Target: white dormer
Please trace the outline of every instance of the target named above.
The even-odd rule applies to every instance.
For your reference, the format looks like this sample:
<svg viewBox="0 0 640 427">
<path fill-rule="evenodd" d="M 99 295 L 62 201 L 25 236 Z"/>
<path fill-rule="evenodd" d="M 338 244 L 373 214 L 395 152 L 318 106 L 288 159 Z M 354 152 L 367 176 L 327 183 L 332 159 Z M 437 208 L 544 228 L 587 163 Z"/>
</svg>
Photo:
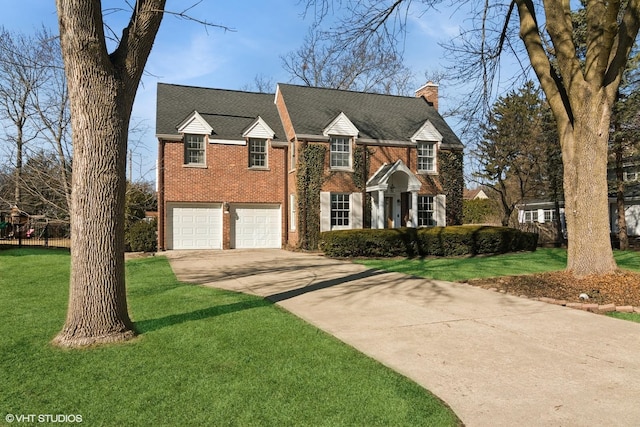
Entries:
<svg viewBox="0 0 640 427">
<path fill-rule="evenodd" d="M 212 135 L 213 129 L 203 117 L 196 111 L 195 111 L 190 115 L 181 123 L 177 127 L 178 132 L 184 134 Z"/>
<path fill-rule="evenodd" d="M 357 137 L 358 135 L 359 131 L 355 126 L 343 112 L 341 112 L 323 131 L 323 135 L 326 136 L 335 135 Z"/>
<path fill-rule="evenodd" d="M 441 134 L 428 119 L 411 138 L 411 142 L 424 141 L 436 142 L 439 144 L 442 142 L 443 138 Z"/>
<path fill-rule="evenodd" d="M 248 127 L 242 135 L 245 138 L 272 139 L 274 139 L 275 133 L 259 115 L 256 120 Z"/>
</svg>

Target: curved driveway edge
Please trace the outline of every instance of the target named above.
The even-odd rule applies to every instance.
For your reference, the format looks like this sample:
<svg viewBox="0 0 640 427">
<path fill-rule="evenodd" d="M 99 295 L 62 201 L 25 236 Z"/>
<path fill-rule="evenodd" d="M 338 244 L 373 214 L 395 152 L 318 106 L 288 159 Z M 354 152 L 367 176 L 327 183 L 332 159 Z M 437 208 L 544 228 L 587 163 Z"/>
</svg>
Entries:
<svg viewBox="0 0 640 427">
<path fill-rule="evenodd" d="M 227 251 L 165 251 L 178 280 L 262 296 L 420 384 L 446 402 L 467 426 L 625 426 L 640 425 L 640 324 L 489 291 L 467 285 L 417 278 L 397 273 L 386 273 L 348 262 L 326 258 L 321 255 L 274 250 L 231 250 Z"/>
</svg>

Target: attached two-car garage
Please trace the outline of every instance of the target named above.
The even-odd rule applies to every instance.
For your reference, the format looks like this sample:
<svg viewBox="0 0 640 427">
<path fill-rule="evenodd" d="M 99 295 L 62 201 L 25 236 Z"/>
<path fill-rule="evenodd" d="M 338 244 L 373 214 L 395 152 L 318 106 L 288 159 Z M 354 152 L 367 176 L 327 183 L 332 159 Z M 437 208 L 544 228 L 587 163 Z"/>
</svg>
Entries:
<svg viewBox="0 0 640 427">
<path fill-rule="evenodd" d="M 230 248 L 280 248 L 282 244 L 281 217 L 281 209 L 279 204 L 251 204 L 231 205 L 228 212 L 223 212 L 223 204 L 169 203 L 167 207 L 167 249 L 222 249 L 224 245 L 224 227 L 229 226 Z"/>
</svg>

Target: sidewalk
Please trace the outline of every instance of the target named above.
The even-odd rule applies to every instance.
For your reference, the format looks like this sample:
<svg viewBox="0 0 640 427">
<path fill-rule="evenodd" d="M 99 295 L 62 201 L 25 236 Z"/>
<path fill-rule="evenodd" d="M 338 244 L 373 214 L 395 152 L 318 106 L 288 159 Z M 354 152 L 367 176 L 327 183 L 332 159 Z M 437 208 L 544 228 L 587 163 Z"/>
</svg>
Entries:
<svg viewBox="0 0 640 427">
<path fill-rule="evenodd" d="M 417 382 L 448 403 L 467 426 L 640 426 L 640 324 L 488 291 L 470 286 L 371 270 L 366 267 L 317 255 L 274 250 L 233 250 L 229 251 L 171 251 L 165 252 L 179 280 L 262 296 Z"/>
</svg>

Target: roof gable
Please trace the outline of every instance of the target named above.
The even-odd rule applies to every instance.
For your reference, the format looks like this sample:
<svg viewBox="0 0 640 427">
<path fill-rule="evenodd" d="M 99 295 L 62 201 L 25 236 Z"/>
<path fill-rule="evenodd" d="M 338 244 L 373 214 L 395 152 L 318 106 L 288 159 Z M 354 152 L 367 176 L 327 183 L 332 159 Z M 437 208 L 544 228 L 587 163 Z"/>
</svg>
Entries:
<svg viewBox="0 0 640 427">
<path fill-rule="evenodd" d="M 359 133 L 358 129 L 356 127 L 343 112 L 339 112 L 341 113 L 335 118 L 334 118 L 328 126 L 324 128 L 322 134 L 325 136 L 336 135 L 357 137 Z"/>
<path fill-rule="evenodd" d="M 383 164 L 372 176 L 366 183 L 366 192 L 381 190 L 383 191 L 389 189 L 389 182 L 392 176 L 397 172 L 403 173 L 407 178 L 407 191 L 419 191 L 422 185 L 420 181 L 401 159 L 399 159 L 392 164 Z"/>
<path fill-rule="evenodd" d="M 243 137 L 248 138 L 274 139 L 275 133 L 263 119 L 259 115 L 257 118 L 242 135 Z"/>
<path fill-rule="evenodd" d="M 429 141 L 442 142 L 443 138 L 442 135 L 428 119 L 420 128 L 411 138 L 411 142 L 424 141 Z"/>
<path fill-rule="evenodd" d="M 177 127 L 178 132 L 184 134 L 198 134 L 211 135 L 213 128 L 207 122 L 198 112 L 194 110 L 187 118 L 180 123 Z"/>
</svg>

